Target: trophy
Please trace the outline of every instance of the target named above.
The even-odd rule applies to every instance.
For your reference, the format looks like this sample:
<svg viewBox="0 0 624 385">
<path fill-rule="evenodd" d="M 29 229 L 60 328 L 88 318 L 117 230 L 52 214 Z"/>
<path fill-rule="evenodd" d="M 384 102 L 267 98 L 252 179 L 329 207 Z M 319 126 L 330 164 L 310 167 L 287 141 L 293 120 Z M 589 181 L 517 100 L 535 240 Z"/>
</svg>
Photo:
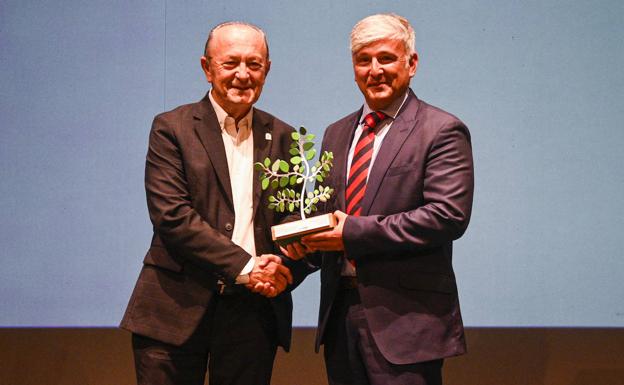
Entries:
<svg viewBox="0 0 624 385">
<path fill-rule="evenodd" d="M 320 202 L 326 202 L 333 192 L 332 187 L 320 185 L 328 175 L 333 163 L 333 153 L 325 151 L 312 166 L 311 162 L 316 154 L 313 141 L 315 135 L 307 133 L 305 127 L 300 127 L 299 131 L 291 132 L 292 141 L 289 152 L 291 156 L 288 162 L 281 159 L 272 160 L 267 158 L 262 162 L 256 162 L 255 167 L 260 173 L 261 186 L 264 191 L 270 186 L 277 191 L 268 197 L 268 208 L 280 212 L 293 212 L 298 209 L 302 219 L 278 225 L 272 226 L 272 240 L 281 245 L 286 245 L 298 240 L 304 235 L 331 229 L 336 225 L 336 220 L 332 213 L 309 217 L 305 217 L 317 211 L 316 205 Z M 307 191 L 307 185 L 318 182 L 318 184 L 312 191 Z"/>
</svg>

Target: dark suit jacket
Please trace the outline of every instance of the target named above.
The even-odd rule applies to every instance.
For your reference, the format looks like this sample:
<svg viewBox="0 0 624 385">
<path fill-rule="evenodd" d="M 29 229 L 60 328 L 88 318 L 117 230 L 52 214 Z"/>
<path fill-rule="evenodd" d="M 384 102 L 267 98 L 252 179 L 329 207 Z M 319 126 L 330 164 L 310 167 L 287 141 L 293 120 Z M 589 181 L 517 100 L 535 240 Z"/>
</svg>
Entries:
<svg viewBox="0 0 624 385">
<path fill-rule="evenodd" d="M 200 102 L 181 106 L 171 111 L 156 116 L 152 125 L 146 162 L 145 180 L 148 208 L 154 231 L 151 245 L 144 259 L 144 264 L 120 327 L 138 334 L 175 345 L 183 344 L 197 327 L 213 297 L 218 280 L 232 284 L 251 256 L 231 241 L 235 216 L 232 200 L 232 190 L 221 132 L 214 110 L 207 95 Z M 293 128 L 267 113 L 254 108 L 253 118 L 254 162 L 268 157 L 284 159 L 288 153 Z M 270 227 L 280 219 L 279 215 L 266 208 L 269 191 L 262 192 L 258 178 L 254 178 L 253 190 L 255 243 L 258 254 L 277 252 L 270 236 Z M 292 302 L 290 294 L 285 292 L 271 300 L 278 324 L 278 343 L 288 350 L 290 342 Z"/>
<path fill-rule="evenodd" d="M 359 292 L 366 317 L 375 342 L 387 360 L 395 364 L 416 363 L 464 353 L 466 349 L 455 278 L 452 266 L 452 242 L 463 234 L 469 222 L 473 193 L 473 168 L 469 130 L 455 117 L 418 99 L 412 90 L 386 136 L 370 172 L 360 217 L 349 216 L 344 226 L 343 237 L 347 256 L 356 260 Z M 333 151 L 334 166 L 327 181 L 322 184 L 334 186 L 336 192 L 323 211 L 345 210 L 345 194 L 347 155 L 362 110 L 347 116 L 328 127 L 323 138 L 323 151 Z M 315 264 L 321 264 L 321 298 L 317 347 L 323 342 L 325 328 L 337 288 L 342 265 L 341 253 L 326 253 Z"/>
</svg>

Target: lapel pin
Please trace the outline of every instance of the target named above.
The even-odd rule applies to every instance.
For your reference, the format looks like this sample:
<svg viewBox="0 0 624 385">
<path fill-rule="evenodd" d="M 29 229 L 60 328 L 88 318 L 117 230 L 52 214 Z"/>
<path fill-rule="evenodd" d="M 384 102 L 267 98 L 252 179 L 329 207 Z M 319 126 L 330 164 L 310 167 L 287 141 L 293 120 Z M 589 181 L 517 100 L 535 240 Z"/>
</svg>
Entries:
<svg viewBox="0 0 624 385">
<path fill-rule="evenodd" d="M 265 140 L 269 141 L 272 140 L 272 136 L 271 133 L 267 132 L 266 134 L 265 132 Z"/>
</svg>

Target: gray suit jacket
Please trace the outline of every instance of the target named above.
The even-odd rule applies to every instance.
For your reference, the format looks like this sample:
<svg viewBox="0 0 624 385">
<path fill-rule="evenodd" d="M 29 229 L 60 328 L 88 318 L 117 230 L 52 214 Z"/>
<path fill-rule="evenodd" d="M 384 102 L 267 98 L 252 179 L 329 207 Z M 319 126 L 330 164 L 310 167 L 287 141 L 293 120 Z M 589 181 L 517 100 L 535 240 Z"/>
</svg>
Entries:
<svg viewBox="0 0 624 385">
<path fill-rule="evenodd" d="M 370 330 L 379 349 L 389 361 L 395 364 L 416 363 L 464 353 L 466 349 L 455 278 L 452 266 L 452 241 L 460 237 L 466 229 L 470 218 L 473 194 L 473 166 L 469 131 L 465 125 L 455 117 L 418 99 L 411 90 L 409 95 L 386 136 L 370 172 L 360 217 L 349 216 L 343 230 L 345 253 L 357 262 L 358 288 Z M 322 211 L 345 210 L 345 184 L 348 151 L 361 113 L 361 109 L 330 125 L 325 132 L 322 150 L 334 152 L 334 166 L 328 180 L 322 184 L 335 187 L 335 194 Z M 311 258 L 314 264 L 321 266 L 321 298 L 317 350 L 322 341 L 337 288 L 343 260 L 340 253 L 326 253 Z"/>
</svg>

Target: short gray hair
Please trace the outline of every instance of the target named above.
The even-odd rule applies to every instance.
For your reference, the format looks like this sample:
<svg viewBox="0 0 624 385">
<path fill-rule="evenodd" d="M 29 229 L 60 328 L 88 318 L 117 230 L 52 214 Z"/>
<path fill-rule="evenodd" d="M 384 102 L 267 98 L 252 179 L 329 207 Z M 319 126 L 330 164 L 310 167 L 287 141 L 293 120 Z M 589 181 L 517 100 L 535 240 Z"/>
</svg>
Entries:
<svg viewBox="0 0 624 385">
<path fill-rule="evenodd" d="M 262 34 L 267 52 L 267 60 L 269 57 L 269 48 L 266 33 L 259 27 L 250 23 L 239 21 L 229 21 L 220 24 L 216 26 L 210 31 L 204 47 L 204 55 L 208 60 L 210 59 L 209 54 L 209 43 L 213 38 L 216 31 L 224 27 L 231 26 L 244 26 L 255 30 Z"/>
<path fill-rule="evenodd" d="M 352 54 L 354 54 L 365 46 L 379 40 L 386 39 L 401 40 L 404 44 L 408 55 L 415 53 L 415 32 L 408 20 L 401 16 L 390 13 L 388 14 L 377 14 L 369 16 L 361 20 L 353 27 L 350 37 L 350 46 Z"/>
</svg>

